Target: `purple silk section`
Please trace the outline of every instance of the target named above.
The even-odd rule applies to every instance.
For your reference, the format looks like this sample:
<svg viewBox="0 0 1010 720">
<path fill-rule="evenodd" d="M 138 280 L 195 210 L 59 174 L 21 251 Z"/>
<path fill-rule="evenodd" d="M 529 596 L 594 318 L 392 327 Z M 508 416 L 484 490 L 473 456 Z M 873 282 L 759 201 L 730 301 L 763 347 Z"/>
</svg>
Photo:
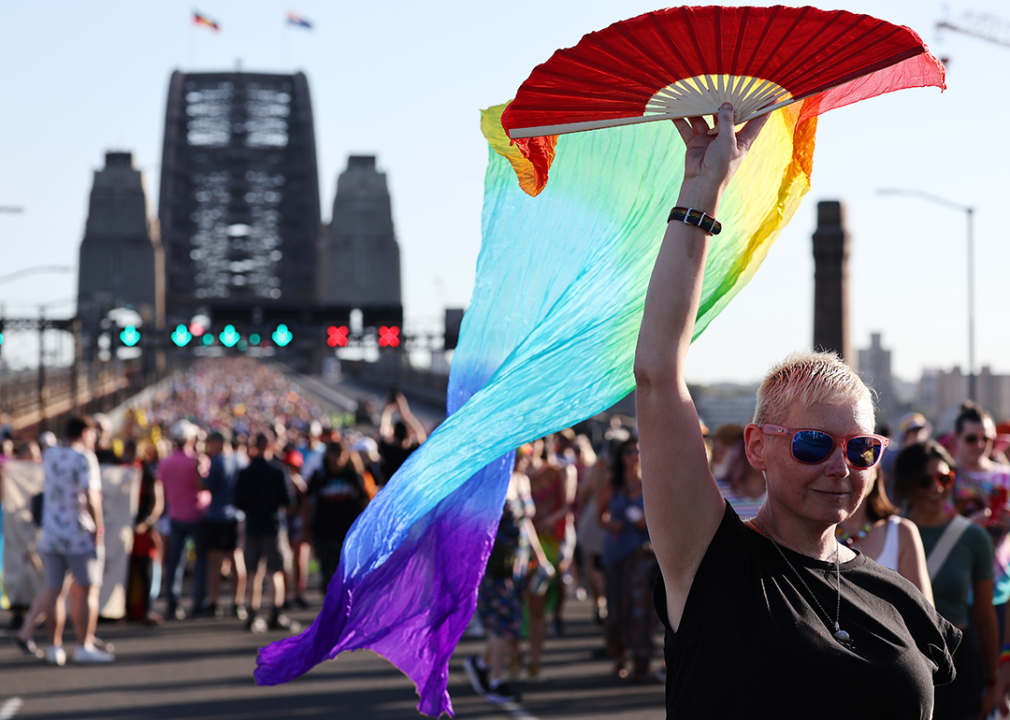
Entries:
<svg viewBox="0 0 1010 720">
<path fill-rule="evenodd" d="M 382 565 L 360 578 L 343 578 L 343 560 L 328 589 L 323 608 L 311 626 L 297 636 L 276 642 L 260 650 L 254 678 L 259 685 L 274 685 L 286 682 L 344 651 L 370 648 L 390 661 L 416 684 L 420 698 L 418 710 L 426 715 L 454 714 L 447 688 L 448 662 L 476 607 L 476 589 L 482 577 L 503 506 L 513 460 L 511 454 L 477 472 L 411 528 L 409 536 Z M 502 498 L 489 503 L 488 498 Z"/>
<path fill-rule="evenodd" d="M 530 437 L 522 422 L 527 416 L 502 421 L 498 403 L 485 399 L 463 424 L 455 414 L 492 379 L 504 361 L 522 343 L 566 286 L 555 273 L 543 274 L 535 284 L 526 269 L 526 254 L 516 253 L 511 236 L 503 235 L 499 242 L 482 243 L 473 297 L 465 315 L 451 369 L 446 401 L 449 417 L 406 462 L 356 521 L 346 539 L 340 563 L 317 619 L 301 634 L 261 648 L 254 677 L 259 685 L 273 685 L 286 682 L 344 651 L 369 648 L 384 656 L 415 682 L 420 698 L 417 710 L 431 716 L 454 713 L 447 689 L 449 661 L 476 607 L 477 592 L 501 516 L 514 461 L 514 448 Z M 508 162 L 489 148 L 488 185 L 512 188 L 516 178 Z M 490 223 L 510 213 L 497 193 L 486 193 L 483 235 L 487 238 Z M 505 407 L 515 410 L 515 394 L 512 390 L 503 395 Z M 516 188 L 517 201 L 525 203 L 530 199 Z M 539 311 L 519 310 L 523 302 Z M 481 408 L 496 410 L 497 415 L 485 415 Z M 510 298 L 504 317 L 502 298 Z M 499 274 L 512 267 L 505 280 Z"/>
</svg>

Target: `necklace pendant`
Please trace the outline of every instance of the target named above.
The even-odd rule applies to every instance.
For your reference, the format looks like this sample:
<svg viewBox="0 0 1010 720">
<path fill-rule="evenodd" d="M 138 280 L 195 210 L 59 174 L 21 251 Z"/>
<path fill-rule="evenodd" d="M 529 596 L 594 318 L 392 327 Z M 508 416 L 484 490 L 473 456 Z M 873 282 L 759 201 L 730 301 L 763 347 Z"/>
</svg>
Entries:
<svg viewBox="0 0 1010 720">
<path fill-rule="evenodd" d="M 842 645 L 849 649 L 854 649 L 854 644 L 850 635 L 845 631 L 841 629 L 836 629 L 834 636 L 838 641 Z"/>
</svg>

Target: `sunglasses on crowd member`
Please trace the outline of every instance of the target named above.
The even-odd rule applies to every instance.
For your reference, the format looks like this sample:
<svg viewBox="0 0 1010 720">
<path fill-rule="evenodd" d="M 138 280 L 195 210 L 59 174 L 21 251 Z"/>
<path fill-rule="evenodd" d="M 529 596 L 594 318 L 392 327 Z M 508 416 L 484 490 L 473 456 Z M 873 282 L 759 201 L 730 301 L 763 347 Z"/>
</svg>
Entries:
<svg viewBox="0 0 1010 720">
<path fill-rule="evenodd" d="M 972 433 L 973 434 L 967 434 L 963 436 L 963 441 L 967 444 L 976 444 L 980 442 L 987 443 L 995 441 L 995 437 L 987 435 L 980 435 Z"/>
<path fill-rule="evenodd" d="M 762 433 L 774 435 L 792 435 L 791 447 L 793 458 L 803 464 L 818 464 L 827 460 L 836 445 L 844 448 L 843 456 L 850 467 L 859 470 L 871 468 L 879 461 L 885 447 L 889 444 L 889 440 L 882 436 L 871 434 L 860 434 L 842 437 L 837 437 L 821 430 L 788 428 L 772 424 L 761 425 Z"/>
<path fill-rule="evenodd" d="M 919 481 L 919 486 L 924 489 L 931 488 L 939 481 L 942 487 L 946 488 L 952 485 L 955 479 L 955 473 L 951 472 L 943 473 L 938 472 L 930 474 L 926 474 L 921 477 Z"/>
</svg>

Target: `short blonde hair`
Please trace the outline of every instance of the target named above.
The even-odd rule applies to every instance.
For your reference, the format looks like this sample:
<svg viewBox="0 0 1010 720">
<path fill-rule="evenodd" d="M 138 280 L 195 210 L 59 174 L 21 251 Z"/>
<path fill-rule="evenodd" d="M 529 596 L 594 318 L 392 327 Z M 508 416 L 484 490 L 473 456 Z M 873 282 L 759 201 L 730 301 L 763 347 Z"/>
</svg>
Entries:
<svg viewBox="0 0 1010 720">
<path fill-rule="evenodd" d="M 872 412 L 872 394 L 859 376 L 833 352 L 804 351 L 791 354 L 770 369 L 758 391 L 753 423 L 759 425 L 784 422 L 792 406 L 798 403 L 805 407 L 821 403 L 834 404 L 869 401 Z"/>
</svg>

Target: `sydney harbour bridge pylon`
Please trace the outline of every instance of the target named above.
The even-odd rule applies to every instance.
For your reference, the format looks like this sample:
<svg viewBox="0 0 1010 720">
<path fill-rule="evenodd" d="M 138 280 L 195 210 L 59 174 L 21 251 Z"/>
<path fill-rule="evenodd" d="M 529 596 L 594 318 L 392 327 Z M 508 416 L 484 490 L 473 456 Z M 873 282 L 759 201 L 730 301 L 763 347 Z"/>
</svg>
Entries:
<svg viewBox="0 0 1010 720">
<path fill-rule="evenodd" d="M 317 274 L 317 243 L 320 231 L 320 206 L 312 109 L 305 74 L 219 73 L 175 73 L 171 76 L 166 118 L 160 189 L 159 215 L 165 258 L 166 311 L 170 322 L 185 322 L 195 311 L 217 307 L 258 306 L 264 310 L 318 303 Z"/>
</svg>

